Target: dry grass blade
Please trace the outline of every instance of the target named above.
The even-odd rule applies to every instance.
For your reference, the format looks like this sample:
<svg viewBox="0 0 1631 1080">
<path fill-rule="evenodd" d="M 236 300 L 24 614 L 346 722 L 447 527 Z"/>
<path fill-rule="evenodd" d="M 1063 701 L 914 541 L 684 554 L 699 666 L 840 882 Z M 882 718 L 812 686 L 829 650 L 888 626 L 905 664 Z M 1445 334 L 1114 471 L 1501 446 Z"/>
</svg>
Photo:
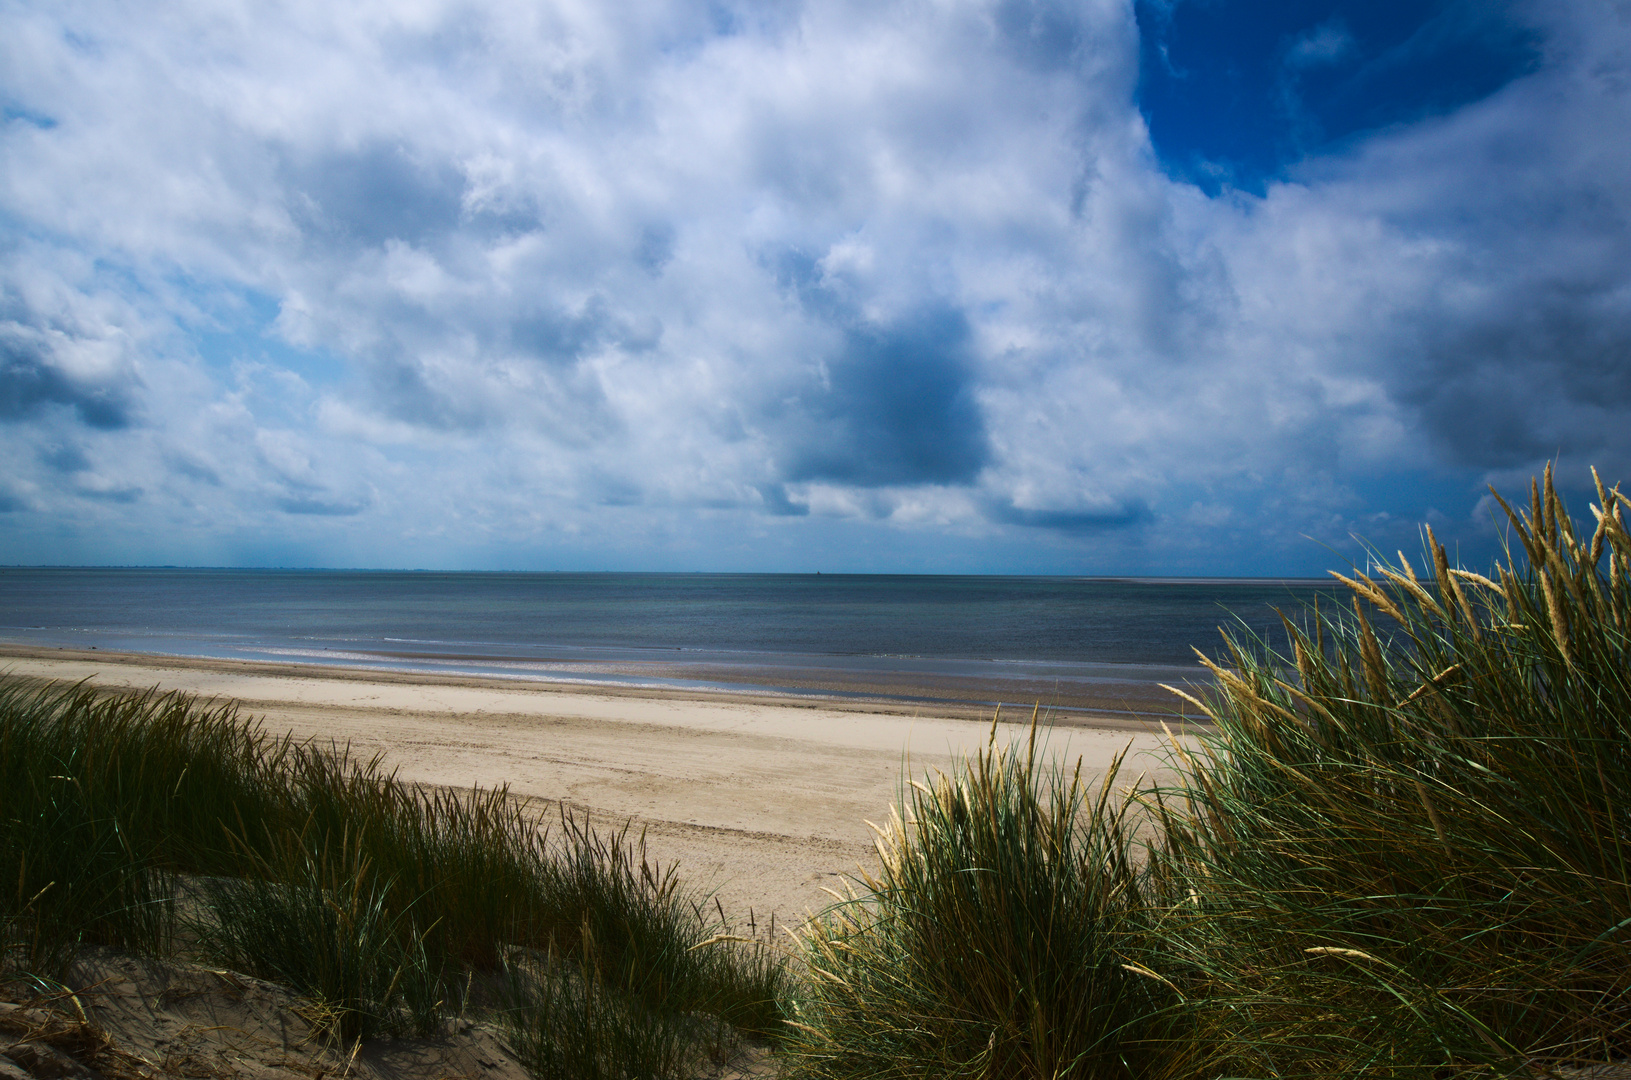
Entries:
<svg viewBox="0 0 1631 1080">
<path fill-rule="evenodd" d="M 1546 568 L 1540 568 L 1539 578 L 1546 605 L 1546 609 L 1560 654 L 1569 667 L 1574 667 L 1567 617 Z"/>
<path fill-rule="evenodd" d="M 162 1073 L 148 1061 L 119 1047 L 107 1033 L 86 1019 L 76 1000 L 72 1014 L 60 1006 L 73 996 L 65 992 L 32 995 L 20 1002 L 0 1001 L 0 1034 L 6 1041 L 0 1048 L 0 1053 L 38 1076 L 72 1075 L 80 1069 L 113 1080 L 154 1080 Z"/>
</svg>

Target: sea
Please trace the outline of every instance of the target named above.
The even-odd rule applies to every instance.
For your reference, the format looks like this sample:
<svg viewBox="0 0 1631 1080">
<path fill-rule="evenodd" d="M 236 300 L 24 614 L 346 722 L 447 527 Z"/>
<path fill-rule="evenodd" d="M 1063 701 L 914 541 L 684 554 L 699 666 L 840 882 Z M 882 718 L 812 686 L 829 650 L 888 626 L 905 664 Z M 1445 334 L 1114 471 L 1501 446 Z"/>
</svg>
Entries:
<svg viewBox="0 0 1631 1080">
<path fill-rule="evenodd" d="M 819 699 L 871 699 L 903 706 L 1016 707 L 1139 717 L 1178 714 L 1182 703 L 1160 686 L 1207 683 L 1193 649 L 1221 655 L 1220 627 L 1279 643 L 1282 611 L 1295 617 L 1317 598 L 1334 596 L 1329 583 L 1307 580 L 799 574 L 429 572 L 253 569 L 0 568 L 0 641 L 22 645 L 557 683 Z"/>
</svg>

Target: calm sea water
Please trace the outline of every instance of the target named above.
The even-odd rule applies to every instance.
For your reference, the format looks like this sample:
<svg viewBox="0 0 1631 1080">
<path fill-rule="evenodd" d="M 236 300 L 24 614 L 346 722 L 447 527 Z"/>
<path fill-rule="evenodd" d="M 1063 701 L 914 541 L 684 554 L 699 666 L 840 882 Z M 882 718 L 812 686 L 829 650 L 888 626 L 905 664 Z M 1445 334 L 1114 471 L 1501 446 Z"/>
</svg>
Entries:
<svg viewBox="0 0 1631 1080">
<path fill-rule="evenodd" d="M 1220 623 L 1273 635 L 1279 627 L 1273 608 L 1295 610 L 1329 588 L 1316 581 L 1144 580 L 1043 577 L 395 572 L 153 569 L 0 569 L 0 639 L 21 643 L 194 656 L 507 676 L 516 678 L 725 689 L 1018 701 L 1049 687 L 1060 703 L 1117 686 L 1187 679 L 1197 673 L 1190 645 L 1216 652 Z"/>
</svg>

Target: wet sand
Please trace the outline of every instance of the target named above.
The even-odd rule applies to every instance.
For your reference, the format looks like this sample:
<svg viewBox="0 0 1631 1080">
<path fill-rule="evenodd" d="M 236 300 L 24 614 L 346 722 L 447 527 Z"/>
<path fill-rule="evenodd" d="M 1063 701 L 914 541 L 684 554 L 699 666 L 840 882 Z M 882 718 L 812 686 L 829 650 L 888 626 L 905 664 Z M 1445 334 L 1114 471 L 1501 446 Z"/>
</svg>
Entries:
<svg viewBox="0 0 1631 1080">
<path fill-rule="evenodd" d="M 868 821 L 884 820 L 901 784 L 984 744 L 992 729 L 990 712 L 947 705 L 580 687 L 512 680 L 0 645 L 0 671 L 32 678 L 91 682 L 102 687 L 171 690 L 236 701 L 272 733 L 341 741 L 363 756 L 379 754 L 403 781 L 458 787 L 505 785 L 549 814 L 561 802 L 609 826 L 631 822 L 660 863 L 676 862 L 686 882 L 712 889 L 733 919 L 796 921 L 832 899 L 822 889 L 842 887 L 842 876 L 873 865 Z M 1070 712 L 1047 734 L 1049 752 L 1082 763 L 1084 778 L 1097 778 L 1117 753 L 1130 747 L 1124 781 L 1158 769 L 1166 739 L 1158 723 Z M 998 740 L 1026 736 L 1030 710 L 1003 710 Z"/>
</svg>

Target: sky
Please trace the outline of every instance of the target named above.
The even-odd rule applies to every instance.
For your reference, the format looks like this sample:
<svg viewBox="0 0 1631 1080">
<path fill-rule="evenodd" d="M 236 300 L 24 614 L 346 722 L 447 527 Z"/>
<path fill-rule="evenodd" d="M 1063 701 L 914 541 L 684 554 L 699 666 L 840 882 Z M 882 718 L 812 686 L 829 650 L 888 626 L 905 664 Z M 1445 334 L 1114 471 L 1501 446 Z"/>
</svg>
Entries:
<svg viewBox="0 0 1631 1080">
<path fill-rule="evenodd" d="M 1518 495 L 1549 459 L 1582 514 L 1591 468 L 1631 482 L 1631 8 L 1629 0 L 626 0 L 357 0 L 350 2 L 0 0 L 0 564 L 1301 576 L 1377 551 L 1418 551 L 1424 522 L 1474 566 L 1499 551 L 1487 485 Z"/>
</svg>

